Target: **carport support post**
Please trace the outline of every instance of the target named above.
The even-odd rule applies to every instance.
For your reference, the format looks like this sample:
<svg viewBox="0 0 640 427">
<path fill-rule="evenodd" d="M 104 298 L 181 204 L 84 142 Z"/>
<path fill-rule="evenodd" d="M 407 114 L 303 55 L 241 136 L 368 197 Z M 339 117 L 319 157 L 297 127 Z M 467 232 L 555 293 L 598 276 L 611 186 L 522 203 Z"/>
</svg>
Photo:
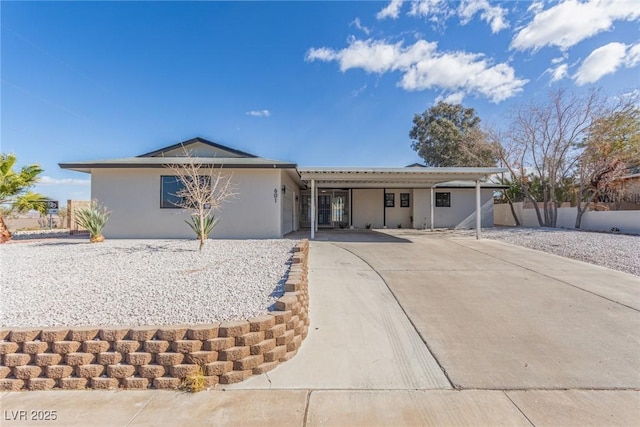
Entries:
<svg viewBox="0 0 640 427">
<path fill-rule="evenodd" d="M 481 221 L 481 193 L 480 180 L 476 180 L 476 239 L 480 239 Z"/>
<path fill-rule="evenodd" d="M 311 178 L 311 213 L 310 211 L 311 217 L 311 240 L 315 240 L 315 224 L 316 220 L 315 211 L 315 180 Z"/>
<path fill-rule="evenodd" d="M 434 190 L 433 186 L 431 187 L 430 188 L 430 229 L 433 233 L 434 229 Z"/>
</svg>

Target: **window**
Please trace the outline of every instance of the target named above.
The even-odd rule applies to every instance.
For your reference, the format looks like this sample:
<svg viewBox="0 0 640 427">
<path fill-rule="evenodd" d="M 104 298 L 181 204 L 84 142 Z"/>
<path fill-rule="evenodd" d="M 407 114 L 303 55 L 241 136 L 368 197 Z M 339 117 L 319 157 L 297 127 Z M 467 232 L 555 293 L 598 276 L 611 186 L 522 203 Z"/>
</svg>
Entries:
<svg viewBox="0 0 640 427">
<path fill-rule="evenodd" d="M 410 193 L 401 193 L 400 196 L 400 206 L 403 207 L 410 207 Z"/>
<path fill-rule="evenodd" d="M 385 208 L 392 207 L 396 206 L 395 205 L 395 194 L 393 193 L 385 193 L 385 197 L 384 199 L 385 205 L 384 203 Z"/>
<path fill-rule="evenodd" d="M 184 188 L 183 184 L 177 176 L 161 176 L 161 208 L 181 208 L 182 201 L 181 197 L 177 196 L 177 193 Z"/>
<path fill-rule="evenodd" d="M 438 207 L 450 207 L 451 205 L 451 201 L 450 192 L 437 192 L 439 193 L 435 193 L 435 206 Z"/>
<path fill-rule="evenodd" d="M 161 176 L 161 208 L 184 208 L 184 199 L 176 195 L 184 188 L 183 183 L 178 176 Z M 211 176 L 199 176 L 200 186 L 199 184 L 200 191 L 205 191 L 206 187 L 211 187 Z M 209 209 L 209 204 L 204 204 L 204 209 Z M 186 179 L 190 180 L 192 179 L 186 176 Z"/>
</svg>

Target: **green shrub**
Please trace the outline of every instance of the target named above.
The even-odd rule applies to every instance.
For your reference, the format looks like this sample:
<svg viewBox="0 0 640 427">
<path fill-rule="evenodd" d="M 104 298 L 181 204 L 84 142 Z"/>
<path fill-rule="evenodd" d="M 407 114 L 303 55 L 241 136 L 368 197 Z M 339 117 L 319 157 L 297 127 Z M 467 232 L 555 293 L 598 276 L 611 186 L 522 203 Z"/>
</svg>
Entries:
<svg viewBox="0 0 640 427">
<path fill-rule="evenodd" d="M 75 215 L 76 216 L 75 221 L 79 226 L 88 230 L 90 234 L 90 239 L 91 243 L 95 243 L 104 241 L 104 237 L 102 235 L 102 231 L 109 217 L 110 213 L 104 206 L 100 206 L 97 201 L 93 200 L 88 208 L 82 208 L 77 211 Z"/>
<path fill-rule="evenodd" d="M 212 214 L 201 215 L 193 214 L 190 221 L 184 220 L 194 232 L 200 241 L 200 251 L 204 245 L 205 241 L 215 226 L 219 223 L 219 219 L 214 217 L 216 216 Z"/>
</svg>

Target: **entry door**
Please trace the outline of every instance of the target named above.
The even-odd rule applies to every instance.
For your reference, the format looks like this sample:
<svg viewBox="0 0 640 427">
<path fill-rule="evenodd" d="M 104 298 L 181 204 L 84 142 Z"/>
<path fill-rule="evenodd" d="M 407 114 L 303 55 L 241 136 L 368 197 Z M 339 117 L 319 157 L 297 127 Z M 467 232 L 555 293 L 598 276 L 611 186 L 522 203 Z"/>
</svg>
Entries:
<svg viewBox="0 0 640 427">
<path fill-rule="evenodd" d="M 331 217 L 331 195 L 326 194 L 318 195 L 318 226 L 332 226 Z"/>
<path fill-rule="evenodd" d="M 294 207 L 293 200 L 293 195 L 291 191 L 288 191 L 283 194 L 282 215 L 282 231 L 283 235 L 292 232 L 294 228 L 294 218 L 293 211 Z"/>
</svg>

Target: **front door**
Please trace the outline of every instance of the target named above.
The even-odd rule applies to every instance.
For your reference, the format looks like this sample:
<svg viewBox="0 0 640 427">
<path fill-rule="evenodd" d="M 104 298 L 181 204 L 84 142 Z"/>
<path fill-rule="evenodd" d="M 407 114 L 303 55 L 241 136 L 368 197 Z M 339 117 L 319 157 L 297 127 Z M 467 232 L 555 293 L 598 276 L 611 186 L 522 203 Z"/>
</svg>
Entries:
<svg viewBox="0 0 640 427">
<path fill-rule="evenodd" d="M 330 194 L 322 194 L 318 196 L 318 226 L 332 226 L 331 209 L 331 198 L 332 198 Z"/>
</svg>

